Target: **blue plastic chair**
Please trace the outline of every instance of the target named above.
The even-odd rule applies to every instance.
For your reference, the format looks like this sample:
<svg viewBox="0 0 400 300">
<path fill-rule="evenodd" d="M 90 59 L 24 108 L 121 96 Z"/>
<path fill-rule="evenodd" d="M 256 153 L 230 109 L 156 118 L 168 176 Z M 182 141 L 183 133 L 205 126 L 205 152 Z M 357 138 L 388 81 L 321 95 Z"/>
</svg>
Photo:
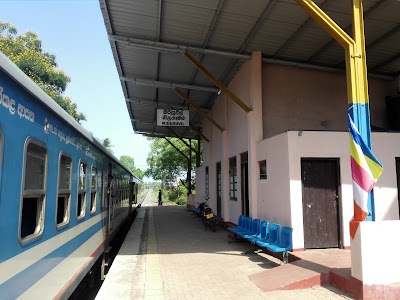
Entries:
<svg viewBox="0 0 400 300">
<path fill-rule="evenodd" d="M 228 230 L 229 231 L 233 233 L 238 230 L 242 230 L 243 228 L 245 216 L 244 215 L 240 215 L 238 221 L 238 225 L 233 227 L 229 227 Z"/>
<path fill-rule="evenodd" d="M 237 234 L 244 232 L 248 232 L 250 229 L 251 224 L 252 220 L 252 218 L 251 217 L 245 217 L 244 221 L 243 222 L 243 227 L 241 229 L 235 230 L 232 232 L 236 235 L 239 235 Z"/>
<path fill-rule="evenodd" d="M 286 263 L 288 262 L 288 251 L 292 251 L 292 234 L 293 228 L 285 226 L 281 229 L 280 240 L 279 242 L 275 244 L 267 245 L 266 248 L 272 252 L 283 253 L 283 262 Z"/>
<path fill-rule="evenodd" d="M 247 238 L 250 243 L 255 244 L 256 242 L 257 241 L 265 239 L 269 238 L 268 237 L 268 230 L 269 222 L 267 221 L 262 221 L 260 227 L 259 233 L 257 235 L 253 236 Z"/>
<path fill-rule="evenodd" d="M 256 244 L 262 247 L 266 247 L 269 245 L 279 242 L 279 237 L 280 225 L 278 224 L 271 224 L 270 228 L 269 229 L 269 233 L 267 238 L 262 240 L 256 241 Z"/>
<path fill-rule="evenodd" d="M 246 238 L 254 236 L 258 234 L 259 233 L 260 223 L 260 219 L 253 219 L 250 226 L 249 231 L 245 232 L 244 232 L 241 231 L 236 234 L 242 238 Z"/>
</svg>

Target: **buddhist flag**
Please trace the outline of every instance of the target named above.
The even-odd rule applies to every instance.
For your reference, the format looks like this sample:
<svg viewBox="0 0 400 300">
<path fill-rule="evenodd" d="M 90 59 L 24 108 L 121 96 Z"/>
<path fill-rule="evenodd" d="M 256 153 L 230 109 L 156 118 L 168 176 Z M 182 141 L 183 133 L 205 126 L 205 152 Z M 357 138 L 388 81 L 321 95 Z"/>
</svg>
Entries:
<svg viewBox="0 0 400 300">
<path fill-rule="evenodd" d="M 348 116 L 348 122 L 350 137 L 351 173 L 352 171 L 354 206 L 354 215 L 353 219 L 350 223 L 350 234 L 352 239 L 354 239 L 359 223 L 364 220 L 368 214 L 368 195 L 371 191 L 378 180 L 383 170 L 382 165 L 372 152 L 370 148 L 365 143 L 349 114 Z"/>
</svg>

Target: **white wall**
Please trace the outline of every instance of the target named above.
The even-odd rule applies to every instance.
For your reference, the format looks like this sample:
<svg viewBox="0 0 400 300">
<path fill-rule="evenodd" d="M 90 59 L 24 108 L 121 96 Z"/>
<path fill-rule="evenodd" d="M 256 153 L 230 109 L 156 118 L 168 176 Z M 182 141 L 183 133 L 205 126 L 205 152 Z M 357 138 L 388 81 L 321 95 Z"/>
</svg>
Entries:
<svg viewBox="0 0 400 300">
<path fill-rule="evenodd" d="M 375 196 L 375 208 L 376 220 L 398 220 L 399 218 L 398 196 L 396 176 L 396 169 L 395 158 L 400 156 L 400 133 L 372 133 L 372 148 L 374 153 L 383 165 L 384 170 L 374 190 Z"/>
<path fill-rule="evenodd" d="M 267 180 L 258 180 L 258 191 L 261 196 L 258 203 L 259 207 L 259 212 L 257 217 L 274 222 L 293 227 L 293 245 L 295 249 L 304 249 L 302 194 L 301 171 L 301 158 L 338 158 L 340 165 L 340 227 L 343 246 L 350 247 L 349 222 L 353 216 L 353 201 L 351 171 L 350 169 L 349 136 L 347 132 L 327 132 L 303 131 L 300 136 L 298 131 L 290 131 L 262 141 L 258 143 L 257 160 L 267 160 Z M 397 220 L 399 216 L 395 162 L 395 157 L 400 157 L 400 133 L 372 133 L 372 141 L 374 152 L 384 166 L 384 172 L 377 184 L 375 190 L 375 204 L 376 220 Z"/>
<path fill-rule="evenodd" d="M 340 162 L 341 193 L 340 198 L 340 221 L 343 246 L 350 247 L 349 222 L 353 215 L 353 201 L 349 157 L 349 139 L 347 131 L 347 104 L 346 83 L 344 74 L 332 73 L 263 64 L 262 83 L 263 104 L 262 102 L 264 136 L 269 137 L 257 143 L 256 156 L 258 161 L 267 160 L 267 180 L 260 180 L 257 167 L 250 170 L 252 179 L 256 181 L 257 195 L 253 201 L 257 201 L 256 209 L 252 211 L 252 216 L 293 227 L 293 248 L 304 248 L 302 205 L 301 157 L 315 157 L 338 158 Z M 222 179 L 222 216 L 225 221 L 236 222 L 241 212 L 240 161 L 240 153 L 248 151 L 249 124 L 246 113 L 235 103 L 223 94 L 216 99 L 210 114 L 226 131 L 222 132 L 204 118 L 204 134 L 210 139 L 210 143 L 204 142 L 204 165 L 209 167 L 211 206 L 216 210 L 216 163 L 221 161 Z M 397 188 L 395 166 L 395 156 L 400 157 L 400 134 L 380 133 L 372 133 L 373 149 L 384 165 L 385 170 L 375 190 L 376 216 L 377 220 L 398 219 Z M 384 107 L 384 96 L 394 93 L 393 84 L 378 80 L 369 80 L 372 124 L 378 126 L 385 126 Z M 250 64 L 246 61 L 228 86 L 244 103 L 249 104 L 251 69 Z M 229 158 L 235 156 L 237 160 L 238 178 L 238 201 L 231 201 L 229 195 Z M 297 131 L 286 131 L 292 128 L 327 130 L 332 131 L 305 131 L 299 136 Z M 344 130 L 340 132 L 331 130 Z"/>
<path fill-rule="evenodd" d="M 293 234 L 295 237 L 294 242 L 295 248 L 304 248 L 303 219 L 302 194 L 301 171 L 301 158 L 339 158 L 340 170 L 341 193 L 339 196 L 339 208 L 341 213 L 340 220 L 342 241 L 344 246 L 350 246 L 349 231 L 349 222 L 353 214 L 352 178 L 351 180 L 349 152 L 350 151 L 349 140 L 349 135 L 345 132 L 324 132 L 302 131 L 300 137 L 298 131 L 287 132 L 289 141 L 290 190 L 292 217 Z"/>
<path fill-rule="evenodd" d="M 400 247 L 400 239 L 396 237 L 400 231 L 400 221 L 395 221 L 362 222 L 359 227 L 352 243 L 351 260 L 352 265 L 351 269 L 353 277 L 358 279 L 365 285 L 387 285 L 400 282 L 400 261 L 395 254 Z"/>
<path fill-rule="evenodd" d="M 288 148 L 288 136 L 286 133 L 258 142 L 257 161 L 266 160 L 267 168 L 267 179 L 262 180 L 258 178 L 258 195 L 260 195 L 258 205 L 258 216 L 260 219 L 267 220 L 271 223 L 279 223 L 283 226 L 291 226 L 290 207 L 289 181 Z"/>
<path fill-rule="evenodd" d="M 189 204 L 197 206 L 198 203 L 204 201 L 206 196 L 205 191 L 205 167 L 203 166 L 201 167 L 197 167 L 196 170 L 196 193 L 193 198 L 194 198 L 194 203 L 187 203 Z"/>
<path fill-rule="evenodd" d="M 279 65 L 263 64 L 263 72 L 262 76 L 263 82 L 263 115 L 264 137 L 267 138 L 289 130 L 328 130 L 343 131 L 347 130 L 347 113 L 348 105 L 345 73 L 333 73 Z M 385 107 L 385 96 L 393 95 L 396 91 L 392 82 L 374 79 L 368 79 L 370 99 L 371 125 L 382 127 L 386 126 Z"/>
<path fill-rule="evenodd" d="M 240 168 L 240 153 L 247 152 L 248 142 L 248 133 L 247 116 L 246 112 L 224 94 L 221 94 L 216 100 L 209 115 L 220 125 L 226 129 L 222 132 L 210 122 L 204 118 L 203 125 L 203 133 L 210 139 L 210 143 L 204 142 L 204 161 L 203 166 L 209 166 L 210 182 L 210 204 L 213 209 L 216 209 L 216 163 L 221 161 L 222 187 L 222 216 L 225 221 L 230 221 L 236 223 L 240 214 L 242 209 L 241 205 Z M 249 62 L 245 62 L 240 70 L 228 86 L 229 89 L 247 105 L 249 105 L 250 89 L 250 66 Z M 237 162 L 238 180 L 238 200 L 234 201 L 230 200 L 229 189 L 229 158 L 236 157 Z"/>
</svg>

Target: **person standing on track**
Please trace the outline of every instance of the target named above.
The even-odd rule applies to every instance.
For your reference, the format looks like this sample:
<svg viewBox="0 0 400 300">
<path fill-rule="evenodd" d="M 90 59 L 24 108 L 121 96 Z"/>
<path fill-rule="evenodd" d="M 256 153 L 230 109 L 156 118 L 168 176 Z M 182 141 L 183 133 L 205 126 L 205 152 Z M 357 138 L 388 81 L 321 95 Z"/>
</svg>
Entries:
<svg viewBox="0 0 400 300">
<path fill-rule="evenodd" d="M 162 206 L 162 195 L 161 190 L 159 190 L 158 197 L 158 205 L 161 206 Z"/>
</svg>

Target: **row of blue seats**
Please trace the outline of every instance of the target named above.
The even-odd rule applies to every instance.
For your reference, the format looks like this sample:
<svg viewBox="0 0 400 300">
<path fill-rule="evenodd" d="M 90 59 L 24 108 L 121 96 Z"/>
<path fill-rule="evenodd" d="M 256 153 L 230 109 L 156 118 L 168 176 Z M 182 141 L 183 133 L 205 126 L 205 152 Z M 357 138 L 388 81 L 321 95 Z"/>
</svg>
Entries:
<svg viewBox="0 0 400 300">
<path fill-rule="evenodd" d="M 278 224 L 272 224 L 269 226 L 269 221 L 262 221 L 259 219 L 254 219 L 240 215 L 237 226 L 228 228 L 228 231 L 232 232 L 236 236 L 247 240 L 253 244 L 267 249 L 272 252 L 283 253 L 283 262 L 288 263 L 288 251 L 292 251 L 292 234 L 293 228 L 285 226 L 282 227 Z"/>
</svg>

